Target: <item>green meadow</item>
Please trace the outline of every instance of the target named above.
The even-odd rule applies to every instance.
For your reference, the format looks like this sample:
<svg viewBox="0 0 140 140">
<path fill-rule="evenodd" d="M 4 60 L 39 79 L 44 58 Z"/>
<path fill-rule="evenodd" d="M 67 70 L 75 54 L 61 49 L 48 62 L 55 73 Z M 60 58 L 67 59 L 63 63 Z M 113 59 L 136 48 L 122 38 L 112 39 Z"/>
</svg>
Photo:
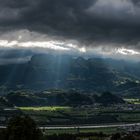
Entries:
<svg viewBox="0 0 140 140">
<path fill-rule="evenodd" d="M 58 111 L 61 110 L 59 111 L 64 110 L 70 110 L 71 108 L 72 107 L 62 106 L 46 106 L 42 107 L 17 107 L 21 110 L 26 111 Z"/>
</svg>

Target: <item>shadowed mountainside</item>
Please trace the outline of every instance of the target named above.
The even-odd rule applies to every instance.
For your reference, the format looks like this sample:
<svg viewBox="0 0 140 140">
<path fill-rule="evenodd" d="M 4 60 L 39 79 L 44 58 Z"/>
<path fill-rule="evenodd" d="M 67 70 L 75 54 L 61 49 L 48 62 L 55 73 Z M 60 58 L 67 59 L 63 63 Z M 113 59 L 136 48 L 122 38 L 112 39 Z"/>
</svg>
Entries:
<svg viewBox="0 0 140 140">
<path fill-rule="evenodd" d="M 100 95 L 94 94 L 88 94 L 80 93 L 76 91 L 63 91 L 55 90 L 53 91 L 45 91 L 38 93 L 35 94 L 22 92 L 12 92 L 10 93 L 5 97 L 8 101 L 16 106 L 53 106 L 75 106 L 88 105 L 92 105 L 96 103 L 104 105 L 119 104 L 121 103 L 122 104 L 126 102 L 120 97 L 110 93 L 111 92 L 106 92 Z"/>
<path fill-rule="evenodd" d="M 41 54 L 39 55 L 34 55 L 28 63 L 21 64 L 1 65 L 0 68 L 0 82 L 1 88 L 4 91 L 3 87 L 15 89 L 22 89 L 39 90 L 43 90 L 52 88 L 65 89 L 72 89 L 72 88 L 80 90 L 89 91 L 94 91 L 101 92 L 106 91 L 121 92 L 130 89 L 134 89 L 140 87 L 140 82 L 139 71 L 134 69 L 140 69 L 137 63 L 127 63 L 127 62 L 109 59 L 93 58 L 85 58 L 81 57 L 75 58 L 70 56 L 62 55 L 45 55 Z"/>
</svg>

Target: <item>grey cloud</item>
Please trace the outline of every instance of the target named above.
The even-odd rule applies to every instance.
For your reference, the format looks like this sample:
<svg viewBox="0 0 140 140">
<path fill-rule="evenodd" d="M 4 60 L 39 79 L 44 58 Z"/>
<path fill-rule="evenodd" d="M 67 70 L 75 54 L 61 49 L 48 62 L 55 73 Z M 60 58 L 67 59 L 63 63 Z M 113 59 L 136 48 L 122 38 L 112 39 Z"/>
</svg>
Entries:
<svg viewBox="0 0 140 140">
<path fill-rule="evenodd" d="M 137 0 L 36 0 L 38 1 L 32 0 L 4 0 L 6 1 L 0 0 L 1 3 L 0 8 L 0 29 L 10 30 L 27 29 L 31 31 L 34 31 L 46 34 L 52 36 L 61 36 L 65 39 L 73 39 L 77 40 L 82 43 L 89 45 L 94 43 L 97 44 L 101 44 L 105 43 L 106 44 L 110 43 L 123 44 L 130 46 L 131 45 L 137 49 L 139 49 L 139 45 L 140 35 L 140 2 Z"/>
</svg>

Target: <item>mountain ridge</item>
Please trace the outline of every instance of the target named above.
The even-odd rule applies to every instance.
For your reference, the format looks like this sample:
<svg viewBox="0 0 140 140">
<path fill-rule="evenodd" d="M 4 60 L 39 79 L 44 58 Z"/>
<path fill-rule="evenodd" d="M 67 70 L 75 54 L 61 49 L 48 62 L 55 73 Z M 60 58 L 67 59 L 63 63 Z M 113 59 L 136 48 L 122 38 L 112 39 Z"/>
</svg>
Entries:
<svg viewBox="0 0 140 140">
<path fill-rule="evenodd" d="M 138 76 L 138 72 L 134 73 L 132 69 L 131 65 L 134 65 L 138 69 L 138 65 L 134 63 L 127 63 L 114 60 L 98 58 L 94 58 L 74 57 L 67 55 L 48 55 L 41 54 L 37 55 L 34 55 L 28 63 L 20 64 L 16 64 L 4 65 L 0 66 L 0 77 L 1 75 L 0 83 L 1 87 L 5 86 L 8 88 L 19 89 L 42 90 L 54 88 L 63 89 L 75 89 L 87 91 L 95 91 L 99 92 L 108 91 L 118 92 L 125 90 L 129 88 L 136 88 L 140 86 L 140 77 Z M 123 63 L 127 64 L 123 68 Z"/>
</svg>

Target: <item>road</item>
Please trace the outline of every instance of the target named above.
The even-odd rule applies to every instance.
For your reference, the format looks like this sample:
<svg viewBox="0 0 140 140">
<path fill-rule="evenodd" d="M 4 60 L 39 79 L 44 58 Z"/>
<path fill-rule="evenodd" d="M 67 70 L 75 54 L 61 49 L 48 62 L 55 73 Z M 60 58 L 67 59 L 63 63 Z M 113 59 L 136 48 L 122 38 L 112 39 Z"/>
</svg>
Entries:
<svg viewBox="0 0 140 140">
<path fill-rule="evenodd" d="M 85 125 L 82 126 L 82 125 L 77 126 L 79 125 L 71 126 L 56 126 L 58 127 L 52 126 L 53 127 L 49 126 L 39 127 L 41 129 L 51 130 L 58 129 L 75 129 L 76 128 L 85 129 L 100 128 L 104 128 L 119 127 L 127 127 L 136 126 L 140 126 L 140 123 L 133 123 L 129 124 L 116 124 L 102 125 L 92 125 L 94 126 L 87 125 L 83 126 Z M 6 128 L 6 126 L 0 126 L 0 129 L 2 129 Z"/>
<path fill-rule="evenodd" d="M 79 128 L 83 129 L 81 128 L 86 129 L 99 128 L 103 128 L 118 127 L 127 127 L 136 126 L 140 126 L 140 123 L 134 123 L 130 124 L 117 124 L 103 125 L 92 125 L 94 126 L 87 125 L 83 126 L 85 125 L 82 126 L 82 125 L 77 126 L 79 125 L 75 126 L 77 125 L 73 126 L 65 126 L 51 127 L 50 126 L 44 127 L 40 127 L 40 129 L 51 129 L 49 130 L 54 129 L 72 129 Z"/>
</svg>

